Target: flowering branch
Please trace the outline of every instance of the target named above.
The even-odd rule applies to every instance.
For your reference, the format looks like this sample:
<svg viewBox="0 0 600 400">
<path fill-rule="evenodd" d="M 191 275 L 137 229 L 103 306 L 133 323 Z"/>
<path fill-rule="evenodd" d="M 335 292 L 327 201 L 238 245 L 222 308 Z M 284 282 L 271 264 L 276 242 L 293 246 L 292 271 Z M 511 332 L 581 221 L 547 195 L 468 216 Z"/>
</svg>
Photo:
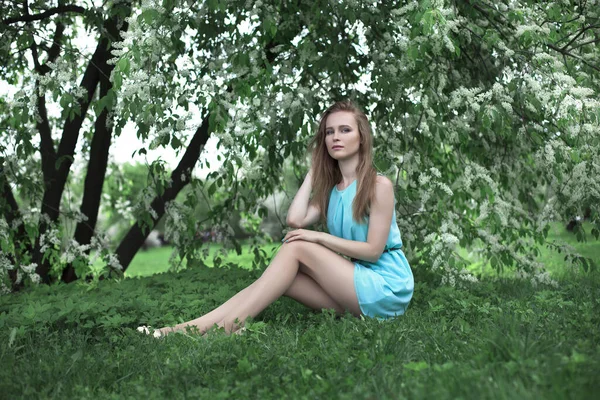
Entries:
<svg viewBox="0 0 600 400">
<path fill-rule="evenodd" d="M 593 29 L 600 28 L 600 25 L 590 25 L 588 26 L 583 28 L 566 44 L 559 51 L 563 52 L 585 32 L 590 29 Z"/>
<path fill-rule="evenodd" d="M 52 16 L 56 14 L 63 14 L 71 12 L 80 14 L 84 14 L 87 10 L 81 6 L 71 5 L 66 5 L 53 8 L 41 13 L 32 15 L 27 15 L 16 17 L 8 18 L 3 20 L 2 24 L 8 25 L 19 22 L 31 22 L 45 19 Z"/>
<path fill-rule="evenodd" d="M 56 25 L 56 29 L 54 35 L 52 46 L 47 51 L 48 56 L 48 60 L 43 65 L 39 67 L 39 73 L 43 75 L 49 72 L 51 68 L 46 64 L 55 62 L 59 55 L 60 49 L 60 42 L 62 38 L 65 27 L 62 23 L 58 22 Z"/>
<path fill-rule="evenodd" d="M 600 67 L 596 66 L 579 56 L 571 53 L 570 52 L 551 44 L 548 44 L 548 47 L 564 55 L 565 56 L 569 56 L 578 60 L 582 62 L 589 67 L 595 70 L 600 72 Z"/>
</svg>

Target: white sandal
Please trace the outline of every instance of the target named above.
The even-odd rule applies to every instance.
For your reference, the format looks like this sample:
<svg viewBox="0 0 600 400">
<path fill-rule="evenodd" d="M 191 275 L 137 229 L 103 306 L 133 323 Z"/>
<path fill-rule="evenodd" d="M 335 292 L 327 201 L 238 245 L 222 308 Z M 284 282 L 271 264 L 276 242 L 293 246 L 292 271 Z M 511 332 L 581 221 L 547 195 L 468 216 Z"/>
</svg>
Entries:
<svg viewBox="0 0 600 400">
<path fill-rule="evenodd" d="M 141 326 L 137 328 L 137 331 L 148 335 L 153 334 L 151 335 L 155 338 L 160 338 L 164 336 L 161 331 L 157 330 L 154 330 L 153 328 L 146 326 Z"/>
</svg>

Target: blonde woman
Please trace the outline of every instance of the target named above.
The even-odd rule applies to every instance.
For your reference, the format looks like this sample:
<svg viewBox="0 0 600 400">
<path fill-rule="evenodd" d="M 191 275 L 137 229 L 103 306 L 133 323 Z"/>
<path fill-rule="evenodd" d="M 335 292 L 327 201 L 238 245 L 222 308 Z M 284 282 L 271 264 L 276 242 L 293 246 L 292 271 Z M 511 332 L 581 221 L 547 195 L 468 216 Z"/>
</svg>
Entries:
<svg viewBox="0 0 600 400">
<path fill-rule="evenodd" d="M 356 316 L 387 318 L 404 314 L 413 294 L 414 282 L 410 267 L 401 249 L 402 243 L 395 215 L 393 186 L 390 180 L 377 174 L 372 161 L 372 134 L 366 115 L 350 101 L 341 101 L 329 107 L 322 116 L 317 133 L 312 142 L 312 166 L 288 210 L 287 224 L 294 229 L 287 233 L 278 252 L 260 278 L 214 310 L 193 320 L 155 331 L 154 335 L 159 336 L 195 326 L 202 334 L 215 325 L 232 334 L 241 329 L 247 317 L 254 317 L 283 295 L 290 297 L 313 309 L 333 309 L 339 313 L 349 312 Z M 329 233 L 306 229 L 319 221 L 326 221 Z M 138 330 L 150 333 L 145 326 Z"/>
</svg>

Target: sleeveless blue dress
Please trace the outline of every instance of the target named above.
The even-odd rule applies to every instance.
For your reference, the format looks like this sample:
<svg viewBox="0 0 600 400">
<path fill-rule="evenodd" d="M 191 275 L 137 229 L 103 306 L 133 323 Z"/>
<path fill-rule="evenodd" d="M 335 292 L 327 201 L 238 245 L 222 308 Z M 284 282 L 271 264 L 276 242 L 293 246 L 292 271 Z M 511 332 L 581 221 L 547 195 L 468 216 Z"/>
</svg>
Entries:
<svg viewBox="0 0 600 400">
<path fill-rule="evenodd" d="M 361 311 L 365 316 L 385 319 L 399 315 L 404 314 L 413 294 L 414 286 L 414 278 L 408 262 L 401 249 L 402 245 L 401 236 L 396 220 L 396 212 L 394 208 L 388 239 L 383 252 L 380 258 L 374 263 L 361 260 L 354 260 L 354 284 Z M 327 226 L 330 234 L 349 240 L 367 242 L 368 218 L 366 223 L 357 223 L 353 218 L 352 203 L 356 193 L 356 180 L 343 190 L 338 190 L 336 185 L 331 191 L 327 214 Z"/>
</svg>

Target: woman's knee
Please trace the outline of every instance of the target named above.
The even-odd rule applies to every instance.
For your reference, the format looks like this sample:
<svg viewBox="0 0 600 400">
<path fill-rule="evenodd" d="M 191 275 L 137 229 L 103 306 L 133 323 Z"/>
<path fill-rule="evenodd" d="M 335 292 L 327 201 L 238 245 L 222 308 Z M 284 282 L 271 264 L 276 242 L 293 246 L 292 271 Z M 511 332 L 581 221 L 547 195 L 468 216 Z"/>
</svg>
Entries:
<svg viewBox="0 0 600 400">
<path fill-rule="evenodd" d="M 300 240 L 296 240 L 298 241 L 293 241 L 288 243 L 284 243 L 280 249 L 280 251 L 283 251 L 288 252 L 292 254 L 297 258 L 304 251 L 306 251 L 307 246 L 307 242 Z"/>
</svg>

